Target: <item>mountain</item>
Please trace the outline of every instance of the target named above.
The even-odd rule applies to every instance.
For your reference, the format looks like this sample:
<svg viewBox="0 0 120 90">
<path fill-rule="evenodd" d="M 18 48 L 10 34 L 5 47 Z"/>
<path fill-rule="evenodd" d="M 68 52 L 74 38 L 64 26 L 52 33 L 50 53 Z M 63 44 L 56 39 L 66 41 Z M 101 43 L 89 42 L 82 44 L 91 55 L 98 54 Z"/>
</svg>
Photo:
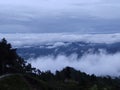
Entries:
<svg viewBox="0 0 120 90">
<path fill-rule="evenodd" d="M 55 57 L 59 55 L 64 55 L 69 56 L 73 54 L 75 54 L 79 57 L 78 58 L 83 56 L 85 54 L 92 54 L 104 52 L 104 53 L 113 54 L 119 52 L 120 52 L 120 42 L 108 44 L 106 43 L 98 43 L 82 42 L 56 42 L 54 43 L 50 43 L 35 45 L 28 46 L 18 47 L 17 50 L 18 54 L 24 58 L 27 59 L 31 58 L 35 58 L 45 56 L 51 56 L 51 55 Z"/>
<path fill-rule="evenodd" d="M 120 86 L 120 78 L 112 78 L 108 76 L 104 77 L 97 77 L 94 75 L 88 75 L 85 73 L 78 71 L 73 68 L 69 67 L 67 67 L 60 71 L 56 71 L 56 74 L 53 74 L 49 71 L 45 72 L 41 72 L 39 75 L 35 74 L 15 74 L 7 75 L 6 77 L 0 78 L 0 90 L 75 90 L 73 89 L 78 90 L 119 90 Z M 0 77 L 2 77 L 1 75 Z"/>
</svg>

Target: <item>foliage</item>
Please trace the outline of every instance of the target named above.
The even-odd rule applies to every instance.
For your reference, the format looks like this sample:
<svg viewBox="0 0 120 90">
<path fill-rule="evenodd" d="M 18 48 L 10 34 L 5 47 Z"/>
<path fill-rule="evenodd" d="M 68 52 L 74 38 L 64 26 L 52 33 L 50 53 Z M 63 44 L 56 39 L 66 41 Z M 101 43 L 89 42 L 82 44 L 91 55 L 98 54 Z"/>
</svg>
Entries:
<svg viewBox="0 0 120 90">
<path fill-rule="evenodd" d="M 0 81 L 0 90 L 30 90 L 29 87 L 29 86 L 21 76 L 15 75 L 14 76 L 10 76 L 5 78 L 1 80 Z"/>
<path fill-rule="evenodd" d="M 15 74 L 13 75 L 12 75 L 8 77 L 6 77 L 1 80 L 0 81 L 0 90 L 49 90 L 50 87 L 46 84 L 43 82 L 39 80 L 37 80 L 34 78 L 24 75 Z"/>
<path fill-rule="evenodd" d="M 62 90 L 74 90 L 72 89 L 81 90 L 118 90 L 120 87 L 120 78 L 111 78 L 110 76 L 102 77 L 98 77 L 94 75 L 89 75 L 80 71 L 74 70 L 76 69 L 69 67 L 64 68 L 62 71 L 57 71 L 55 72 L 57 73 L 53 74 L 49 71 L 45 72 L 41 72 L 41 74 L 37 75 L 38 79 L 42 80 L 46 82 L 50 85 L 55 88 L 60 87 L 61 89 Z"/>
<path fill-rule="evenodd" d="M 27 64 L 25 60 L 24 62 L 24 59 L 19 56 L 16 52 L 16 49 L 13 49 L 11 45 L 12 44 L 7 43 L 6 39 L 4 37 L 0 42 L 0 74 L 11 73 L 19 73 L 32 72 L 33 68 L 32 70 L 31 64 Z"/>
</svg>

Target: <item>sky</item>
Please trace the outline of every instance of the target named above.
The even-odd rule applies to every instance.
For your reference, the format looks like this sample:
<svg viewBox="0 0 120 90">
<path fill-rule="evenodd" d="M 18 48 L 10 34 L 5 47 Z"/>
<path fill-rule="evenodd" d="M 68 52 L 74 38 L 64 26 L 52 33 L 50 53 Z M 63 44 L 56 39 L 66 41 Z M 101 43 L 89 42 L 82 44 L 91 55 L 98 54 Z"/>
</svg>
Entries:
<svg viewBox="0 0 120 90">
<path fill-rule="evenodd" d="M 1 5 L 0 12 L 0 33 L 65 33 L 63 32 L 70 33 L 115 33 L 119 33 L 120 31 L 120 11 L 119 13 L 120 7 L 120 0 L 0 0 L 0 7 Z"/>
</svg>

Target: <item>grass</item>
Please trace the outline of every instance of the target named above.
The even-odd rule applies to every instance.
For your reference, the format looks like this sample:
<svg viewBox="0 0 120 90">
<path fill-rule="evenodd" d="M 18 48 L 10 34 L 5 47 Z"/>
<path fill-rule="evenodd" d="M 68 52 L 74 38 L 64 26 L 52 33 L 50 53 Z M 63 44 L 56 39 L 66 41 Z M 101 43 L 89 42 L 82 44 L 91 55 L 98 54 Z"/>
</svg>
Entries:
<svg viewBox="0 0 120 90">
<path fill-rule="evenodd" d="M 23 76 L 17 75 L 11 75 L 13 76 L 6 77 L 0 80 L 0 90 L 30 90 L 30 89 L 29 85 L 25 82 L 24 78 L 21 77 Z"/>
<path fill-rule="evenodd" d="M 49 90 L 50 88 L 47 84 L 42 81 L 35 79 L 35 78 L 22 75 L 13 75 L 11 76 L 10 76 L 0 79 L 0 90 Z"/>
<path fill-rule="evenodd" d="M 82 89 L 81 89 L 79 85 L 77 83 L 70 80 L 71 81 L 65 82 L 61 81 L 61 82 L 59 81 L 45 82 L 41 80 L 36 77 L 27 75 L 23 75 L 18 74 L 14 75 L 13 75 L 0 79 L 0 90 L 84 90 Z"/>
</svg>

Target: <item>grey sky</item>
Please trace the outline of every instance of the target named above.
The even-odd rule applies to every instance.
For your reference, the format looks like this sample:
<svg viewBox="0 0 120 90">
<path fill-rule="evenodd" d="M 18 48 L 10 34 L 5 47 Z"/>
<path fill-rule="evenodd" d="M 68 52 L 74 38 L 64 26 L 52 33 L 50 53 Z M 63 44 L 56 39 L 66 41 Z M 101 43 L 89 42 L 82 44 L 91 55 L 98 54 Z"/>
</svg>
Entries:
<svg viewBox="0 0 120 90">
<path fill-rule="evenodd" d="M 0 12 L 0 32 L 46 32 L 78 32 L 82 33 L 86 32 L 91 33 L 95 32 L 96 33 L 107 33 L 120 32 L 119 30 L 120 28 L 120 11 L 119 13 L 120 7 L 120 1 L 118 0 L 4 0 L 0 0 L 0 7 L 1 5 Z"/>
</svg>

